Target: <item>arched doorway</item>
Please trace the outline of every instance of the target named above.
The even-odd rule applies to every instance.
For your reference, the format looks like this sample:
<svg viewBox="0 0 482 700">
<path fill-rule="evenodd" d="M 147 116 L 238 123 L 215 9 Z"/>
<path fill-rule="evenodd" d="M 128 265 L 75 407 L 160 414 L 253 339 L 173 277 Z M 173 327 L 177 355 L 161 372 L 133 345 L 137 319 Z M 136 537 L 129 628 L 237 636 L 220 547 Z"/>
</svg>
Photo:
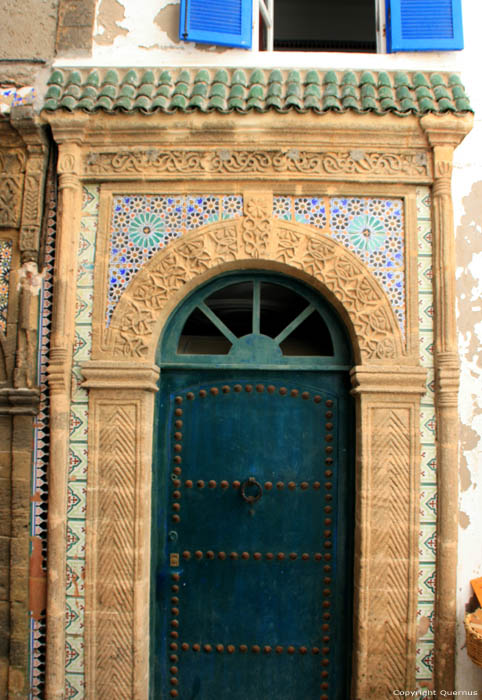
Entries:
<svg viewBox="0 0 482 700">
<path fill-rule="evenodd" d="M 352 361 L 348 338 L 336 313 L 310 288 L 288 277 L 258 272 L 226 274 L 193 291 L 168 319 L 158 350 L 161 380 L 154 436 L 151 609 L 151 698 L 177 697 L 189 700 L 306 699 L 340 700 L 348 698 L 350 670 L 354 487 L 354 435 L 348 373 Z"/>
</svg>

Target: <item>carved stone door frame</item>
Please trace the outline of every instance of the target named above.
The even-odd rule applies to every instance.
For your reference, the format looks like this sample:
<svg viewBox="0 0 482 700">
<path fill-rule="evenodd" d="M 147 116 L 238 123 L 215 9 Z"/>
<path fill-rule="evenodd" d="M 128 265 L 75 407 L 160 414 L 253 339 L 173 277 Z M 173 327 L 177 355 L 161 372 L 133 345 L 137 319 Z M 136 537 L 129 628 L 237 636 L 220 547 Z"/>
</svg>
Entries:
<svg viewBox="0 0 482 700">
<path fill-rule="evenodd" d="M 361 261 L 334 240 L 303 225 L 272 219 L 272 195 L 280 187 L 322 187 L 327 191 L 393 192 L 399 185 L 433 184 L 433 204 L 436 390 L 439 450 L 436 679 L 446 689 L 452 684 L 455 613 L 456 449 L 447 428 L 457 420 L 456 406 L 458 371 L 455 339 L 453 230 L 450 185 L 452 151 L 470 128 L 470 119 L 447 116 L 392 118 L 372 115 L 296 115 L 284 118 L 279 115 L 177 115 L 175 127 L 169 115 L 151 115 L 147 131 L 144 118 L 54 114 L 48 118 L 59 146 L 60 208 L 56 269 L 57 289 L 50 367 L 52 441 L 49 525 L 48 698 L 60 697 L 63 687 L 63 620 L 65 601 L 65 532 L 61 525 L 66 512 L 64 489 L 68 438 L 69 383 L 72 345 L 75 266 L 70 251 L 76 247 L 80 209 L 79 188 L 81 181 L 122 182 L 122 190 L 153 187 L 164 192 L 167 181 L 186 192 L 199 190 L 198 159 L 187 174 L 183 145 L 189 132 L 190 151 L 202 149 L 207 127 L 216 134 L 216 148 L 250 151 L 256 133 L 256 150 L 268 149 L 266 172 L 253 174 L 228 171 L 201 175 L 207 189 L 212 182 L 244 195 L 244 216 L 236 221 L 212 224 L 182 237 L 154 256 L 136 275 L 116 306 L 109 329 L 103 327 L 105 255 L 97 254 L 92 360 L 84 364 L 85 387 L 89 389 L 89 443 L 86 601 L 87 698 L 133 698 L 147 700 L 149 679 L 150 470 L 153 405 L 158 376 L 154 361 L 158 337 L 171 311 L 198 284 L 232 269 L 272 269 L 297 277 L 324 295 L 335 306 L 350 332 L 356 363 L 350 374 L 357 403 L 357 466 L 353 699 L 383 698 L 389 689 L 415 687 L 415 649 L 419 458 L 418 416 L 426 372 L 418 364 L 415 323 L 408 327 L 406 344 L 384 291 Z M 411 166 L 378 172 L 375 158 L 364 174 L 349 169 L 356 160 L 339 158 L 340 170 L 335 176 L 320 165 L 316 171 L 297 169 L 303 154 L 292 161 L 285 153 L 304 148 L 308 131 L 310 153 L 319 153 L 317 163 L 324 163 L 323 154 L 358 149 L 381 154 L 386 150 Z M 139 148 L 161 143 L 179 163 L 178 169 L 136 160 Z M 407 283 L 408 307 L 416 305 L 417 291 L 413 251 L 408 251 Z M 119 169 L 107 155 L 118 139 L 124 144 L 126 169 Z M 105 204 L 100 216 L 99 232 L 108 230 L 108 208 Z M 94 174 L 97 161 L 91 153 L 99 154 L 103 170 Z M 414 218 L 407 217 L 407 229 L 413 230 Z M 270 153 L 277 148 L 281 154 L 277 161 Z"/>
</svg>

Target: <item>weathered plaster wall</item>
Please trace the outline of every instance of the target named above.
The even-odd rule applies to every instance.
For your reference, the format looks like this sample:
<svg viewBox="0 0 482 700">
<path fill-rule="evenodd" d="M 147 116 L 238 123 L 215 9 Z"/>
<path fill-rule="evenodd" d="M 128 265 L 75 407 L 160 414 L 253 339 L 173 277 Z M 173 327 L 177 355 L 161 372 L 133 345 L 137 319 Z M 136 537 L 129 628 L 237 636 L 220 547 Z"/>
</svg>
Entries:
<svg viewBox="0 0 482 700">
<path fill-rule="evenodd" d="M 0 5 L 0 23 L 2 38 L 0 45 L 0 83 L 9 80 L 20 86 L 32 84 L 38 71 L 43 65 L 54 57 L 57 21 L 58 0 L 4 0 Z"/>
</svg>

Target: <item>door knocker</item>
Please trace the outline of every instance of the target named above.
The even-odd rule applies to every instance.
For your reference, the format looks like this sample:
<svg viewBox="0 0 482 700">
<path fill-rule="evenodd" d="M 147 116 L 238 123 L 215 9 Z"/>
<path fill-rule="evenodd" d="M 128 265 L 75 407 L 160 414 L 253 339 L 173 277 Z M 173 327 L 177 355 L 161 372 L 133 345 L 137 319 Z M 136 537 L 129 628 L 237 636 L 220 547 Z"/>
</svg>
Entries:
<svg viewBox="0 0 482 700">
<path fill-rule="evenodd" d="M 261 499 L 263 492 L 261 484 L 252 476 L 251 476 L 241 484 L 240 491 L 241 497 L 251 506 L 250 510 L 250 514 L 254 516 L 254 511 L 253 507 L 255 503 Z M 254 488 L 256 493 L 247 493 L 248 487 L 251 492 Z"/>
</svg>

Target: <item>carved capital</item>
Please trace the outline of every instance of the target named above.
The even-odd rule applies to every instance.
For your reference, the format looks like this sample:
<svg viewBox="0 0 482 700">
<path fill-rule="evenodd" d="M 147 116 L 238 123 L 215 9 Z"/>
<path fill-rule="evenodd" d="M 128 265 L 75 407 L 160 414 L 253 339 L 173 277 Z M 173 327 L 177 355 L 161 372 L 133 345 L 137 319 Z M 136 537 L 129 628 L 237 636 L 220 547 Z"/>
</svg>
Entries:
<svg viewBox="0 0 482 700">
<path fill-rule="evenodd" d="M 455 116 L 450 114 L 437 115 L 431 114 L 427 114 L 420 119 L 420 123 L 427 136 L 430 145 L 434 148 L 437 146 L 447 146 L 454 149 L 472 129 L 474 118 L 472 114 L 467 114 Z"/>
<path fill-rule="evenodd" d="M 458 396 L 460 373 L 458 354 L 449 352 L 441 352 L 436 353 L 435 374 L 437 402 L 437 407 L 446 406 L 456 407 L 458 404 Z"/>
<path fill-rule="evenodd" d="M 85 378 L 82 387 L 88 389 L 125 390 L 123 389 L 142 390 L 152 392 L 158 392 L 157 382 L 159 378 L 160 371 L 158 367 L 149 363 L 133 362 L 90 361 L 82 364 L 82 372 Z"/>
<path fill-rule="evenodd" d="M 51 392 L 62 393 L 67 393 L 70 386 L 70 368 L 69 355 L 67 349 L 63 348 L 53 348 L 50 353 L 50 363 L 47 368 L 48 382 Z"/>
<path fill-rule="evenodd" d="M 415 395 L 422 396 L 426 391 L 426 369 L 418 367 L 397 367 L 376 365 L 376 367 L 364 366 L 355 366 L 350 372 L 351 379 L 353 388 L 351 392 L 354 396 L 367 394 L 390 395 L 396 394 L 400 396 Z"/>
<path fill-rule="evenodd" d="M 29 415 L 33 416 L 37 414 L 39 409 L 40 395 L 38 388 L 0 388 L 0 415 Z"/>
</svg>

